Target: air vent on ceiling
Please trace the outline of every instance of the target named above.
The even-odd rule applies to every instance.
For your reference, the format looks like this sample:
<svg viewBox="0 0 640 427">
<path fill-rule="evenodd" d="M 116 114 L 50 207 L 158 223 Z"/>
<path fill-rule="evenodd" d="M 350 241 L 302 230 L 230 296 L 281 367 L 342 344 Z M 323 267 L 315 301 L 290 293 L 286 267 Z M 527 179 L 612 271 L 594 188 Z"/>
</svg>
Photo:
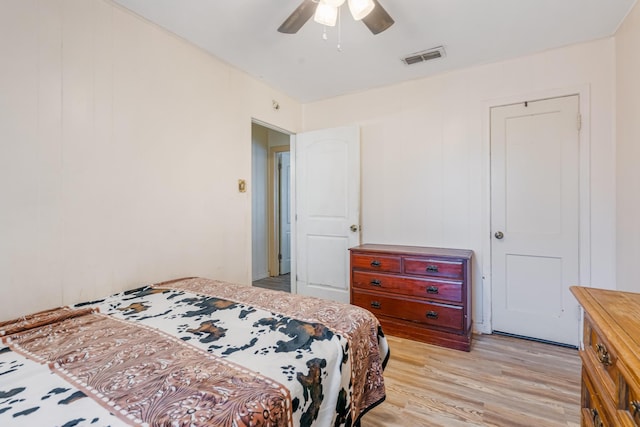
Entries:
<svg viewBox="0 0 640 427">
<path fill-rule="evenodd" d="M 443 46 L 438 47 L 434 48 L 412 54 L 401 59 L 407 65 L 411 65 L 436 59 L 441 58 L 445 56 L 445 51 Z"/>
</svg>

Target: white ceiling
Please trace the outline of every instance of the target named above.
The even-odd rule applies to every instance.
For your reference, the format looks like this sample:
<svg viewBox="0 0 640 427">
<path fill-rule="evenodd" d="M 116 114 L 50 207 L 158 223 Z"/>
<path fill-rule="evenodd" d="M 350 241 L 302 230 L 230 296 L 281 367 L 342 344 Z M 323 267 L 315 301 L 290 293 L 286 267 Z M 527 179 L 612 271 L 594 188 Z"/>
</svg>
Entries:
<svg viewBox="0 0 640 427">
<path fill-rule="evenodd" d="M 304 103 L 441 73 L 450 70 L 525 55 L 571 44 L 611 36 L 637 0 L 379 0 L 396 23 L 386 31 L 374 36 L 363 23 L 353 21 L 346 4 L 342 6 L 341 53 L 337 49 L 337 27 L 328 29 L 328 41 L 322 40 L 323 27 L 310 19 L 296 35 L 277 33 L 277 28 L 302 0 L 114 0 L 125 7 L 188 40 L 219 58 Z M 400 60 L 403 56 L 441 45 L 445 47 L 446 58 L 410 66 L 404 65 Z"/>
</svg>

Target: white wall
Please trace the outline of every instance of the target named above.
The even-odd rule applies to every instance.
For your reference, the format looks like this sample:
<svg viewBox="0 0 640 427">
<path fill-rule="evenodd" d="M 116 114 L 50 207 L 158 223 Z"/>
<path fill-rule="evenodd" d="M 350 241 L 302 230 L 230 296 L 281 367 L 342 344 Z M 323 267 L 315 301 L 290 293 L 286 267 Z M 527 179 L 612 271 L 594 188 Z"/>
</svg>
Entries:
<svg viewBox="0 0 640 427">
<path fill-rule="evenodd" d="M 207 276 L 244 283 L 251 281 L 251 182 L 247 193 L 238 193 L 237 179 L 251 177 L 251 117 L 296 132 L 300 126 L 300 104 L 217 60 L 167 32 L 104 0 L 0 0 L 0 270 L 0 320 L 53 306 L 85 300 L 136 285 L 188 275 Z M 273 98 L 281 104 L 278 112 L 272 109 Z"/>
<path fill-rule="evenodd" d="M 482 278 L 491 272 L 482 269 L 487 265 L 488 219 L 488 105 L 499 104 L 502 100 L 531 99 L 551 93 L 574 93 L 578 87 L 587 92 L 590 100 L 589 111 L 591 166 L 590 177 L 591 284 L 595 286 L 615 287 L 615 171 L 614 126 L 614 40 L 605 39 L 502 62 L 465 69 L 438 76 L 304 105 L 304 131 L 358 123 L 362 131 L 362 196 L 363 242 L 468 248 L 475 252 L 474 275 L 474 320 L 478 325 L 484 322 L 490 295 L 489 276 L 484 286 Z"/>
<path fill-rule="evenodd" d="M 637 266 L 640 256 L 640 60 L 640 4 L 636 4 L 616 34 L 616 73 L 617 95 L 616 99 L 617 179 L 617 272 L 618 288 L 622 290 L 640 292 L 640 280 L 637 273 Z"/>
</svg>

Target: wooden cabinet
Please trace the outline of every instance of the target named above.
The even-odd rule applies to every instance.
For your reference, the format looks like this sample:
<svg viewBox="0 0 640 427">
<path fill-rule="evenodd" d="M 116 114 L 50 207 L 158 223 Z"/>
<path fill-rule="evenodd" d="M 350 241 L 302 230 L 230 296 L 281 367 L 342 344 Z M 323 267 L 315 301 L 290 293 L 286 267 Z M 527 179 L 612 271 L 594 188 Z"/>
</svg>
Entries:
<svg viewBox="0 0 640 427">
<path fill-rule="evenodd" d="M 385 333 L 466 351 L 470 351 L 471 339 L 471 265 L 472 251 L 465 250 L 407 246 L 365 244 L 351 249 L 351 303 L 367 309 L 374 313 L 381 323 Z"/>
<path fill-rule="evenodd" d="M 584 310 L 583 343 L 580 353 L 582 364 L 582 426 L 623 426 L 636 427 L 640 426 L 640 294 L 572 286 L 571 290 Z"/>
</svg>

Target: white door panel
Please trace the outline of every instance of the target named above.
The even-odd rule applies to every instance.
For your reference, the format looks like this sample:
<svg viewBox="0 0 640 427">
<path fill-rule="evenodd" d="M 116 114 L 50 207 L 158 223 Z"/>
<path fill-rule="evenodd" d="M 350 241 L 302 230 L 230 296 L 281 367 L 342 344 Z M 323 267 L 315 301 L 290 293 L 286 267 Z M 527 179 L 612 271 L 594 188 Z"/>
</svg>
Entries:
<svg viewBox="0 0 640 427">
<path fill-rule="evenodd" d="M 349 283 L 344 280 L 346 274 L 348 278 L 348 266 L 344 259 L 334 255 L 343 253 L 349 249 L 349 243 L 347 238 L 322 235 L 307 235 L 307 252 L 309 261 L 307 265 L 307 286 L 318 288 L 332 288 L 338 291 L 349 291 Z M 333 264 L 329 267 L 320 260 L 333 260 Z"/>
<path fill-rule="evenodd" d="M 279 177 L 278 181 L 279 195 L 278 199 L 279 203 L 279 250 L 280 259 L 279 266 L 279 274 L 282 275 L 290 273 L 291 267 L 291 255 L 290 251 L 291 227 L 290 202 L 290 151 L 279 153 Z"/>
<path fill-rule="evenodd" d="M 492 313 L 494 330 L 575 345 L 579 341 L 578 306 L 567 288 L 579 283 L 579 164 L 578 96 L 573 96 L 493 108 L 491 114 L 491 217 L 493 238 L 492 243 Z M 498 231 L 504 235 L 501 239 L 494 236 Z"/>
<path fill-rule="evenodd" d="M 349 302 L 349 248 L 359 244 L 360 152 L 359 128 L 355 127 L 344 127 L 297 134 L 296 143 L 296 189 L 297 289 L 300 294 L 311 295 L 343 302 Z M 357 225 L 357 231 L 350 230 L 351 225 Z"/>
</svg>

